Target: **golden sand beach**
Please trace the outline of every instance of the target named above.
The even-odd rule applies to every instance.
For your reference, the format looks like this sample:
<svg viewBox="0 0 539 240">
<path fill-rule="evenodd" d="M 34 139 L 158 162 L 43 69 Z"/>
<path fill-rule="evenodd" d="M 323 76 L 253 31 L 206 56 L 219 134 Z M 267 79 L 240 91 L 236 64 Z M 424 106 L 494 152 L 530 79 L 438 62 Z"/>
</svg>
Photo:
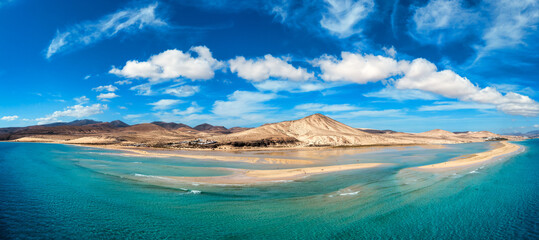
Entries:
<svg viewBox="0 0 539 240">
<path fill-rule="evenodd" d="M 473 154 L 466 156 L 458 158 L 445 162 L 412 168 L 410 168 L 414 170 L 425 171 L 442 171 L 452 169 L 471 167 L 474 166 L 487 163 L 502 156 L 517 152 L 522 148 L 521 146 L 505 141 L 495 143 L 494 149 L 484 152 Z"/>
</svg>

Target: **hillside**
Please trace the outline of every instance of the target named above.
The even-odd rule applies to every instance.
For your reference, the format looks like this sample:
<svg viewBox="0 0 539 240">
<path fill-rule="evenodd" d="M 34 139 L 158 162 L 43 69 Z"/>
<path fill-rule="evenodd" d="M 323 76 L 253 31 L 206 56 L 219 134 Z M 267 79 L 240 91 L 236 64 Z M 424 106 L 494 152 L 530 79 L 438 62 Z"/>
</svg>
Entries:
<svg viewBox="0 0 539 240">
<path fill-rule="evenodd" d="M 491 140 L 500 140 L 506 138 L 514 141 L 520 138 L 513 136 L 502 136 L 487 131 L 473 132 L 459 132 L 455 133 L 439 129 L 416 134 L 374 129 L 354 128 L 321 114 L 314 114 L 297 120 L 266 124 L 256 128 L 246 128 L 236 127 L 228 129 L 222 126 L 215 126 L 206 123 L 198 125 L 193 128 L 185 124 L 170 122 L 157 122 L 137 124 L 131 126 L 118 120 L 110 122 L 98 122 L 90 120 L 82 120 L 50 126 L 34 126 L 14 128 L 0 128 L 0 140 L 8 140 L 89 144 L 117 144 L 123 146 L 134 146 L 176 148 L 181 148 L 254 147 L 281 146 L 357 146 L 419 144 L 446 144 L 476 142 Z"/>
<path fill-rule="evenodd" d="M 270 140 L 278 142 L 297 142 L 304 145 L 374 145 L 383 142 L 389 142 L 385 137 L 373 134 L 367 133 L 339 122 L 321 114 L 314 114 L 298 120 L 288 121 L 264 125 L 260 127 L 240 132 L 218 137 L 216 139 L 224 142 L 245 141 L 245 142 L 254 141 Z"/>
</svg>

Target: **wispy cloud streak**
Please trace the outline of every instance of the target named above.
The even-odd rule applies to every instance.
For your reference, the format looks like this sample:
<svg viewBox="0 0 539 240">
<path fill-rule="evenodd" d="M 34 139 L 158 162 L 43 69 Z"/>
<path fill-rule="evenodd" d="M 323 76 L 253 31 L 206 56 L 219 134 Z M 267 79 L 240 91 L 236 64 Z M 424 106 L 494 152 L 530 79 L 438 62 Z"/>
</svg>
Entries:
<svg viewBox="0 0 539 240">
<path fill-rule="evenodd" d="M 122 32 L 133 32 L 148 27 L 156 27 L 167 26 L 166 22 L 156 16 L 156 9 L 159 4 L 156 3 L 140 8 L 125 9 L 103 17 L 95 21 L 86 22 L 69 27 L 64 31 L 58 31 L 46 50 L 46 58 L 49 59 L 54 55 L 61 52 L 86 46 L 105 39 L 111 38 Z"/>
</svg>

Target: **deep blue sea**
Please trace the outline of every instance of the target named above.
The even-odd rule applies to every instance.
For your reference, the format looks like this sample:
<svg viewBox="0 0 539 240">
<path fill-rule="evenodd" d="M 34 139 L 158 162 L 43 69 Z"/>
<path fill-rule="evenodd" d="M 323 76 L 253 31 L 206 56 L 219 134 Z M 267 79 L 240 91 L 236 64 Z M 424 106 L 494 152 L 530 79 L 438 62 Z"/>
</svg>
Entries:
<svg viewBox="0 0 539 240">
<path fill-rule="evenodd" d="M 388 162 L 394 164 L 388 167 L 340 172 L 313 176 L 295 181 L 252 186 L 210 186 L 167 181 L 159 176 L 217 176 L 229 173 L 217 167 L 270 169 L 286 167 L 182 158 L 148 158 L 123 156 L 114 151 L 54 144 L 0 142 L 0 239 L 392 239 L 539 239 L 539 139 L 516 143 L 527 149 L 520 154 L 504 158 L 484 166 L 451 172 L 429 173 L 412 171 L 406 168 L 446 161 L 456 156 L 489 150 L 489 145 L 485 143 L 450 145 L 441 149 L 428 149 L 416 147 L 360 153 L 353 153 L 337 149 L 313 154 L 324 157 L 325 163 Z"/>
</svg>

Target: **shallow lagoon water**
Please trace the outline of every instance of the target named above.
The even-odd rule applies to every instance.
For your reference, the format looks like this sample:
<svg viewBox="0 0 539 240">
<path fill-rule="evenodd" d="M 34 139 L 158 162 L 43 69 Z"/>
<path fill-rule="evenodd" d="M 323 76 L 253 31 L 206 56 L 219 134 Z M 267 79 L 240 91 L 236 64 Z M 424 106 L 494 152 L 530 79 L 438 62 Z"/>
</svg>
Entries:
<svg viewBox="0 0 539 240">
<path fill-rule="evenodd" d="M 436 238 L 443 239 L 465 238 L 532 239 L 539 237 L 539 140 L 530 140 L 518 143 L 527 147 L 526 152 L 480 167 L 460 171 L 431 174 L 406 170 L 406 168 L 446 161 L 457 156 L 488 150 L 490 145 L 483 143 L 450 145 L 442 149 L 429 149 L 414 147 L 355 153 L 350 151 L 314 155 L 323 157 L 316 160 L 315 165 L 366 162 L 387 162 L 395 165 L 381 168 L 348 171 L 313 176 L 296 181 L 252 186 L 209 186 L 165 181 L 158 176 L 213 176 L 224 175 L 228 172 L 214 167 L 271 169 L 292 167 L 288 165 L 252 164 L 181 158 L 154 158 L 121 156 L 112 151 L 52 144 L 22 143 L 0 143 L 0 227 L 2 238 L 167 238 L 171 239 L 244 238 L 286 239 L 295 238 L 325 239 L 344 238 L 369 239 L 394 237 L 408 239 Z M 304 152 L 273 153 L 279 156 L 305 158 Z"/>
</svg>

